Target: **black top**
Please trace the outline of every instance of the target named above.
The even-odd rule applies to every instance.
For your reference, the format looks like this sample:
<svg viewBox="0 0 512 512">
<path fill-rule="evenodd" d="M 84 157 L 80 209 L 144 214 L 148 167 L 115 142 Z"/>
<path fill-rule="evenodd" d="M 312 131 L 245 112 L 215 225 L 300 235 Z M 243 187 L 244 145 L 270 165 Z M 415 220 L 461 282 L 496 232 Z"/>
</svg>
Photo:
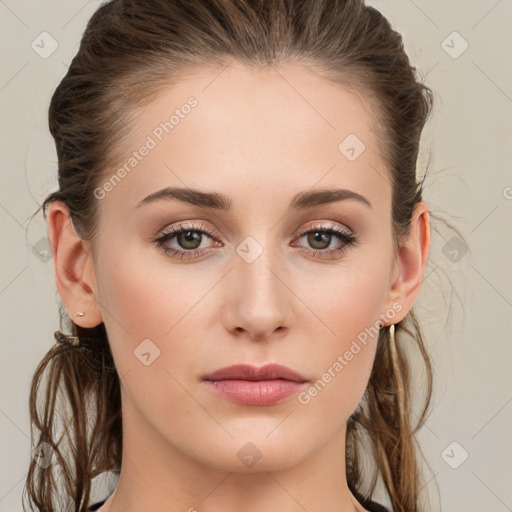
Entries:
<svg viewBox="0 0 512 512">
<path fill-rule="evenodd" d="M 88 510 L 91 511 L 95 511 L 97 510 L 105 503 L 106 499 L 104 500 L 96 503 L 92 505 L 91 506 Z"/>
<path fill-rule="evenodd" d="M 369 500 L 362 503 L 361 504 L 364 508 L 370 512 L 389 512 L 388 509 L 376 502 L 374 502 L 370 500 Z"/>
<path fill-rule="evenodd" d="M 389 512 L 386 508 L 379 504 L 370 500 L 366 501 L 364 501 L 360 504 L 370 512 Z M 92 505 L 89 509 L 89 511 L 95 511 L 99 509 L 105 502 L 108 498 L 100 502 L 98 502 Z"/>
</svg>

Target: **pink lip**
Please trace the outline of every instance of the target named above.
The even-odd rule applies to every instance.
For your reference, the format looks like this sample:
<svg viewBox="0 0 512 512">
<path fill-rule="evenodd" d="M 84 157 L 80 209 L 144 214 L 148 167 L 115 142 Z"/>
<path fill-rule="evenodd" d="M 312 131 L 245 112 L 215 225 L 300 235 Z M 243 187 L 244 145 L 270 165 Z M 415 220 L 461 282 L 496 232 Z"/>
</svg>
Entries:
<svg viewBox="0 0 512 512">
<path fill-rule="evenodd" d="M 235 365 L 226 367 L 204 376 L 203 380 L 209 389 L 229 400 L 248 405 L 268 405 L 279 402 L 297 392 L 308 382 L 306 378 L 286 366 L 275 364 L 269 364 L 259 368 L 248 365 Z"/>
</svg>

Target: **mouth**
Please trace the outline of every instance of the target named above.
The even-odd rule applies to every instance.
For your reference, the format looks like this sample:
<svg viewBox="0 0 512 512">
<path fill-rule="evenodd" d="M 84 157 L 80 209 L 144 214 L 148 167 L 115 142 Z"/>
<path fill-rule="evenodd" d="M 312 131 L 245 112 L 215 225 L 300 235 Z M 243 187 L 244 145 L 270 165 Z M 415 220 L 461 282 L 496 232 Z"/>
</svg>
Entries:
<svg viewBox="0 0 512 512">
<path fill-rule="evenodd" d="M 274 404 L 280 402 L 296 393 L 305 386 L 308 380 L 297 372 L 288 367 L 277 364 L 268 364 L 259 368 L 243 364 L 222 368 L 201 378 L 210 391 L 231 401 L 246 405 L 260 406 Z"/>
</svg>

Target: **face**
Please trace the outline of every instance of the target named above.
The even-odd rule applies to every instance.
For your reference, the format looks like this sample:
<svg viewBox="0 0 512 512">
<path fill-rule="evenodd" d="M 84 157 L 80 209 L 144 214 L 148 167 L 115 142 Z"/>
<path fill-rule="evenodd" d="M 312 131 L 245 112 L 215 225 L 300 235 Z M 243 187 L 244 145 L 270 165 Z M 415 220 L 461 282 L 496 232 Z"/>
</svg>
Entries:
<svg viewBox="0 0 512 512">
<path fill-rule="evenodd" d="M 358 404 L 367 385 L 375 355 L 379 320 L 398 312 L 388 293 L 397 275 L 391 228 L 391 190 L 374 131 L 371 104 L 300 66 L 258 71 L 233 64 L 223 71 L 204 68 L 169 88 L 136 114 L 123 162 L 108 171 L 96 190 L 99 207 L 100 230 L 93 249 L 94 273 L 98 301 L 122 384 L 123 420 L 128 435 L 136 434 L 146 449 L 173 451 L 197 463 L 232 471 L 251 471 L 241 463 L 241 450 L 259 458 L 257 470 L 289 468 L 344 438 L 345 423 Z M 307 383 L 291 385 L 292 395 L 258 405 L 239 402 L 234 395 L 219 394 L 217 385 L 203 381 L 204 376 L 224 367 L 241 363 L 258 367 L 275 362 L 297 371 Z M 326 203 L 326 195 L 305 196 L 338 189 L 349 190 Z M 169 187 L 182 189 L 182 193 L 153 195 Z M 193 191 L 215 195 L 197 197 Z"/>
</svg>

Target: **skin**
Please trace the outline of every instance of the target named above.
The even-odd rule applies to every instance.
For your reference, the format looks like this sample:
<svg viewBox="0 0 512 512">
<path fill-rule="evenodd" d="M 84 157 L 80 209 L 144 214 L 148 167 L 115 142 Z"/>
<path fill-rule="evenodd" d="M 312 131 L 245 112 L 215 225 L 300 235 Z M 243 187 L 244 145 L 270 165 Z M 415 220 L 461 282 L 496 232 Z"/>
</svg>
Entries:
<svg viewBox="0 0 512 512">
<path fill-rule="evenodd" d="M 419 203 L 414 210 L 410 232 L 399 251 L 394 248 L 391 230 L 391 187 L 373 127 L 372 105 L 342 87 L 328 81 L 303 66 L 284 66 L 262 70 L 233 63 L 222 71 L 206 67 L 183 78 L 139 111 L 126 145 L 126 160 L 169 115 L 194 95 L 199 104 L 113 189 L 99 201 L 100 229 L 94 244 L 77 237 L 65 206 L 57 201 L 49 205 L 48 218 L 58 291 L 71 318 L 79 310 L 86 313 L 73 321 L 86 328 L 104 321 L 121 383 L 124 439 L 121 476 L 115 495 L 100 509 L 105 512 L 136 511 L 268 511 L 364 511 L 347 488 L 344 464 L 346 421 L 357 406 L 367 385 L 375 355 L 377 336 L 369 337 L 367 345 L 307 404 L 300 403 L 295 395 L 277 404 L 263 407 L 236 404 L 207 390 L 200 376 L 233 363 L 247 363 L 257 366 L 270 362 L 285 364 L 315 383 L 361 333 L 381 318 L 383 326 L 399 322 L 411 308 L 419 292 L 430 247 L 430 226 L 427 204 Z M 152 242 L 166 229 L 182 222 L 211 230 L 213 237 L 203 234 L 200 257 L 184 259 L 167 255 Z M 214 211 L 173 200 L 162 200 L 137 208 L 137 203 L 150 194 L 170 185 L 226 194 L 234 203 L 230 212 Z M 298 191 L 345 188 L 366 196 L 372 207 L 351 199 L 287 214 L 287 206 Z M 343 243 L 334 236 L 323 245 L 302 234 L 314 223 L 343 229 L 355 235 L 359 243 L 338 254 L 314 256 L 311 251 L 342 247 Z M 347 134 L 355 134 L 367 147 L 355 161 L 349 161 L 337 148 Z M 144 339 L 149 339 L 161 350 L 159 356 L 147 367 L 133 353 Z M 235 250 L 248 237 L 254 237 L 264 252 L 249 264 Z M 243 465 L 236 453 L 250 441 L 262 455 L 253 467 Z M 186 251 L 182 238 L 173 238 L 166 245 Z M 105 175 L 107 180 L 117 169 L 112 168 Z"/>
</svg>

